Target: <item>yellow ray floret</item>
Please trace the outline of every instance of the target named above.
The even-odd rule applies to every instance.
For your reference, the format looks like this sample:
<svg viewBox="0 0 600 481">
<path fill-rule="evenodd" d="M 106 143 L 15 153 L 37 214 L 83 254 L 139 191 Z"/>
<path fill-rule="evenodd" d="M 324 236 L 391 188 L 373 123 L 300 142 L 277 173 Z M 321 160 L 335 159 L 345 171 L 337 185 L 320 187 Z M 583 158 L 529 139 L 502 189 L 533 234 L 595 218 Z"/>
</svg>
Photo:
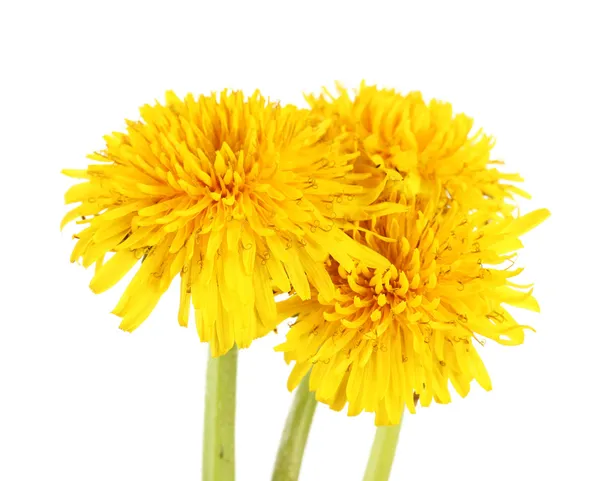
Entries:
<svg viewBox="0 0 600 481">
<path fill-rule="evenodd" d="M 295 290 L 303 300 L 311 297 L 310 283 L 326 298 L 333 299 L 334 288 L 323 261 L 330 256 L 350 270 L 358 257 L 373 267 L 385 267 L 389 261 L 344 234 L 338 227 L 338 219 L 358 220 L 370 217 L 379 207 L 369 211 L 367 204 L 375 196 L 360 184 L 368 176 L 352 173 L 353 155 L 340 152 L 338 140 L 322 141 L 329 124 L 308 123 L 309 112 L 268 102 L 258 92 L 248 99 L 240 92 L 224 92 L 220 95 L 179 98 L 168 92 L 165 105 L 146 105 L 140 109 L 142 121 L 128 121 L 126 132 L 105 136 L 106 150 L 88 156 L 96 162 L 83 170 L 65 170 L 66 175 L 85 180 L 69 189 L 65 196 L 66 203 L 80 203 L 63 219 L 63 225 L 74 220 L 88 226 L 78 233 L 71 261 L 81 260 L 85 268 L 96 263 L 96 273 L 89 286 L 96 294 L 110 288 L 132 269 L 139 267 L 113 312 L 122 318 L 121 328 L 131 332 L 146 319 L 176 276 L 180 275 L 180 325 L 187 325 L 191 299 L 194 308 L 197 330 L 202 341 L 210 342 L 213 356 L 224 354 L 235 344 L 243 348 L 275 327 L 277 319 L 273 293 Z"/>
<path fill-rule="evenodd" d="M 545 208 L 516 219 L 510 217 L 489 223 L 485 213 L 464 214 L 455 203 L 441 209 L 436 201 L 408 202 L 409 213 L 381 217 L 373 227 L 374 233 L 355 233 L 356 238 L 388 258 L 393 264 L 387 268 L 370 268 L 358 260 L 350 271 L 333 260 L 327 264 L 336 290 L 333 300 L 316 295 L 306 302 L 296 295 L 278 304 L 280 319 L 298 315 L 284 342 L 276 349 L 284 352 L 286 361 L 296 361 L 287 385 L 292 390 L 310 370 L 310 389 L 315 392 L 318 400 L 339 411 L 348 403 L 348 415 L 355 415 L 363 411 L 375 412 L 377 425 L 397 424 L 404 408 L 415 411 L 415 396 L 426 407 L 433 400 L 439 403 L 450 403 L 449 382 L 462 397 L 468 394 L 473 378 L 486 390 L 491 389 L 491 381 L 475 347 L 489 339 L 505 345 L 522 344 L 526 327 L 518 324 L 505 307 L 509 305 L 537 311 L 538 305 L 529 288 L 514 283 L 512 279 L 522 271 L 513 267 L 514 251 L 522 246 L 518 237 L 544 220 L 549 214 Z"/>
<path fill-rule="evenodd" d="M 513 200 L 515 195 L 529 197 L 526 193 L 511 183 L 522 181 L 520 175 L 503 173 L 495 167 L 503 162 L 490 158 L 494 140 L 481 132 L 472 133 L 473 120 L 463 114 L 454 114 L 451 104 L 434 100 L 426 104 L 419 91 L 403 95 L 391 89 L 380 89 L 363 83 L 353 96 L 339 84 L 337 97 L 326 91 L 318 96 L 311 95 L 305 96 L 317 121 L 326 118 L 333 120 L 328 136 L 335 137 L 342 133 L 347 134 L 344 146 L 347 152 L 356 152 L 360 154 L 356 161 L 355 171 L 374 173 L 373 182 L 386 182 L 381 194 L 384 199 L 396 190 L 409 195 L 432 195 L 441 187 L 467 211 L 471 209 L 487 209 L 496 214 L 511 214 L 515 207 Z"/>
</svg>

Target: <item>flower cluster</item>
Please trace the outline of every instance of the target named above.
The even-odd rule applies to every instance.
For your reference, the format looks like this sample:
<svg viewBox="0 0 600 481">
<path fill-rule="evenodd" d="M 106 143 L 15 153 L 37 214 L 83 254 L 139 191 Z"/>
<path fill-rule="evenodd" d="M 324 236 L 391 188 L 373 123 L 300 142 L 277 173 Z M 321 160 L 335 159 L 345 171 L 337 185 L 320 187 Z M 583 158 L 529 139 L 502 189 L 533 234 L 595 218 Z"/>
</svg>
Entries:
<svg viewBox="0 0 600 481">
<path fill-rule="evenodd" d="M 124 330 L 135 330 L 150 314 L 177 275 L 180 283 L 179 324 L 187 326 L 192 305 L 199 338 L 210 345 L 213 356 L 223 355 L 235 345 L 245 348 L 289 317 L 296 317 L 284 343 L 277 347 L 294 366 L 288 384 L 292 390 L 306 374 L 317 399 L 337 410 L 348 404 L 350 415 L 365 411 L 376 413 L 376 424 L 397 424 L 404 406 L 414 412 L 417 397 L 421 405 L 450 402 L 449 384 L 464 397 L 473 379 L 489 390 L 491 381 L 475 347 L 488 339 L 507 345 L 522 344 L 526 327 L 519 325 L 504 306 L 539 309 L 529 287 L 514 282 L 521 269 L 513 268 L 515 251 L 522 247 L 519 237 L 548 217 L 544 209 L 519 217 L 514 197 L 528 195 L 510 182 L 521 181 L 519 175 L 502 173 L 490 156 L 493 140 L 482 133 L 471 134 L 472 120 L 462 114 L 453 115 L 451 105 L 435 101 L 425 104 L 420 93 L 403 94 L 364 85 L 353 96 L 340 86 L 338 95 L 307 96 L 308 110 L 274 103 L 259 95 L 225 91 L 218 95 L 179 98 L 169 91 L 164 104 L 142 106 L 140 121 L 127 121 L 126 131 L 105 136 L 106 148 L 89 156 L 94 162 L 82 170 L 64 170 L 67 175 L 82 181 L 66 191 L 66 203 L 79 203 L 64 217 L 63 226 L 73 221 L 82 226 L 70 260 L 96 269 L 89 287 L 98 294 L 116 285 L 131 269 L 136 271 L 114 310 Z M 288 300 L 274 302 L 278 293 L 289 293 Z"/>
</svg>

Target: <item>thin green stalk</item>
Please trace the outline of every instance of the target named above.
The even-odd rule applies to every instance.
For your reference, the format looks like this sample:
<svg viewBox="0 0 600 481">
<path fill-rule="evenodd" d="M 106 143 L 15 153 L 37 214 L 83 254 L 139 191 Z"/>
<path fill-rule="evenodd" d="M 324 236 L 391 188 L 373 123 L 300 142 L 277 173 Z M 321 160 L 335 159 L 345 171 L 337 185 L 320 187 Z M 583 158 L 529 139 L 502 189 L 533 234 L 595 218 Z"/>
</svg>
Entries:
<svg viewBox="0 0 600 481">
<path fill-rule="evenodd" d="M 235 477 L 235 417 L 236 395 L 237 359 L 238 355 L 237 347 L 234 346 L 227 354 L 214 358 L 209 354 L 207 370 L 204 425 L 203 460 L 203 481 L 234 481 Z"/>
<path fill-rule="evenodd" d="M 363 480 L 364 481 L 387 481 L 389 477 L 392 468 L 401 427 L 402 417 L 398 425 L 390 426 L 381 426 L 377 428 L 375 438 L 371 450 L 370 456 Z"/>
<path fill-rule="evenodd" d="M 282 435 L 273 473 L 272 481 L 297 481 L 299 477 L 304 451 L 308 437 L 317 402 L 313 393 L 309 392 L 309 379 L 310 375 L 308 373 L 302 381 L 297 389 L 294 399 L 287 418 L 285 427 Z"/>
</svg>

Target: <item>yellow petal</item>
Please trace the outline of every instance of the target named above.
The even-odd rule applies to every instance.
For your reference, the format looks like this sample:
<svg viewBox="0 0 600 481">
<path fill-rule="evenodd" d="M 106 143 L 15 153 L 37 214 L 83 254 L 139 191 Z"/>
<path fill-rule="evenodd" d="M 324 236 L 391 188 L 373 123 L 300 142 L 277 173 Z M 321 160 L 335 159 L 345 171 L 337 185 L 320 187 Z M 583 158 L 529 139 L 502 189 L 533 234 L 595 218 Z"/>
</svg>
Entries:
<svg viewBox="0 0 600 481">
<path fill-rule="evenodd" d="M 550 216 L 550 212 L 548 209 L 542 208 L 529 213 L 514 220 L 509 226 L 509 231 L 511 235 L 518 237 L 540 224 Z"/>
<path fill-rule="evenodd" d="M 96 294 L 106 291 L 117 283 L 139 260 L 133 251 L 119 251 L 114 254 L 98 271 L 91 280 L 90 287 Z"/>
</svg>

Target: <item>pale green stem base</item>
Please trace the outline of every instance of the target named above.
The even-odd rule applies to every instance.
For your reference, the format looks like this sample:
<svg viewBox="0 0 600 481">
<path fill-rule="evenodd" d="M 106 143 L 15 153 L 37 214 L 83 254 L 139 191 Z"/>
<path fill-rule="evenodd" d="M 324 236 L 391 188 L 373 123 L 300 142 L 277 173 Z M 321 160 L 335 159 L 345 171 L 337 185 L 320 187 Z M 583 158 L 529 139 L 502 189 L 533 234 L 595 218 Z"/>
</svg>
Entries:
<svg viewBox="0 0 600 481">
<path fill-rule="evenodd" d="M 393 463 L 400 432 L 402 419 L 398 425 L 390 426 L 382 426 L 377 428 L 375 438 L 371 450 L 370 456 L 363 480 L 364 481 L 388 481 Z"/>
<path fill-rule="evenodd" d="M 313 393 L 309 392 L 309 380 L 310 374 L 307 374 L 297 389 L 290 411 L 288 415 L 278 451 L 273 473 L 272 481 L 298 481 L 300 470 L 305 447 L 308 437 L 317 402 Z"/>
<path fill-rule="evenodd" d="M 207 370 L 204 424 L 203 460 L 202 481 L 234 481 L 235 477 L 235 416 L 236 394 L 237 361 L 238 353 L 235 346 L 226 354 L 215 359 L 209 354 Z"/>
</svg>

